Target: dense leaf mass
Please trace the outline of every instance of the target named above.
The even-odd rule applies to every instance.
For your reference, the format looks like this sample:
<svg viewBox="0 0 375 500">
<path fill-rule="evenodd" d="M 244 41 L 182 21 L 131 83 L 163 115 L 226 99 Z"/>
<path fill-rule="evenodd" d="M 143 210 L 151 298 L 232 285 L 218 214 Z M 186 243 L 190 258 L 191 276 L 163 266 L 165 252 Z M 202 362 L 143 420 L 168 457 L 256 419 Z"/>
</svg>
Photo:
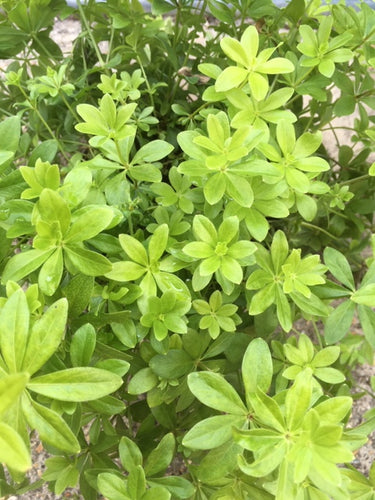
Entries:
<svg viewBox="0 0 375 500">
<path fill-rule="evenodd" d="M 11 59 L 0 80 L 0 497 L 22 494 L 38 486 L 29 483 L 27 472 L 31 468 L 30 435 L 36 431 L 49 454 L 42 479 L 57 496 L 69 487 L 78 487 L 83 499 L 134 500 L 370 500 L 375 498 L 375 465 L 367 478 L 349 464 L 375 427 L 375 411 L 368 411 L 360 427 L 348 427 L 355 386 L 351 373 L 358 363 L 372 362 L 375 345 L 374 179 L 375 95 L 372 68 L 375 62 L 375 11 L 361 1 L 356 8 L 329 2 L 292 0 L 282 9 L 269 0 L 149 0 L 151 13 L 137 0 L 78 1 L 75 9 L 62 0 L 1 0 L 0 59 Z M 50 36 L 56 17 L 78 19 L 82 25 L 70 54 L 64 54 Z M 359 320 L 364 335 L 352 334 L 353 318 Z"/>
</svg>

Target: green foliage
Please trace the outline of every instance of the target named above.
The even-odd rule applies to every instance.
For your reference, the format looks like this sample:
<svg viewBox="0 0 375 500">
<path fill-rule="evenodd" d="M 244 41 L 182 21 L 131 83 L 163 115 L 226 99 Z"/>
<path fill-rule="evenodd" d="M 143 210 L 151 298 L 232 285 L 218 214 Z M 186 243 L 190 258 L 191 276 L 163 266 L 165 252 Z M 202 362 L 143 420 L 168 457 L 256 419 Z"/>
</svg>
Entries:
<svg viewBox="0 0 375 500">
<path fill-rule="evenodd" d="M 294 0 L 281 9 L 270 0 L 231 1 L 153 0 L 147 14 L 138 0 L 79 1 L 76 10 L 60 0 L 1 1 L 0 57 L 12 59 L 0 80 L 0 464 L 0 496 L 19 495 L 38 486 L 30 483 L 26 472 L 31 467 L 30 436 L 35 430 L 50 455 L 42 478 L 57 495 L 76 485 L 84 499 L 186 500 L 285 500 L 373 498 L 374 466 L 367 479 L 349 463 L 375 427 L 374 411 L 369 411 L 360 427 L 348 427 L 355 386 L 351 371 L 357 363 L 372 363 L 375 340 L 375 289 L 374 232 L 374 93 L 373 77 L 375 12 L 363 2 L 359 8 Z M 63 54 L 50 36 L 55 19 L 74 15 L 82 27 L 70 54 Z M 350 139 L 341 142 L 338 117 L 350 117 L 343 127 Z M 353 320 L 359 320 L 364 336 L 352 333 Z"/>
</svg>

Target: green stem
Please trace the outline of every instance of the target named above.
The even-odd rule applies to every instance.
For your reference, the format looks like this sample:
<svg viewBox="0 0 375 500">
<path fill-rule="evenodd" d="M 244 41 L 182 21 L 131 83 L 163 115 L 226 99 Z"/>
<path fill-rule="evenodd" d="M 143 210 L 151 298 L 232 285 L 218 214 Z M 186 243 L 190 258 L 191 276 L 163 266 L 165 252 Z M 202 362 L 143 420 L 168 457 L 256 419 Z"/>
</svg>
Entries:
<svg viewBox="0 0 375 500">
<path fill-rule="evenodd" d="M 199 107 L 192 113 L 190 114 L 188 118 L 191 120 L 203 109 L 210 105 L 211 104 L 210 102 L 206 102 Z"/>
<path fill-rule="evenodd" d="M 301 226 L 307 227 L 315 230 L 321 232 L 330 238 L 331 238 L 337 241 L 341 241 L 341 239 L 333 235 L 327 231 L 313 224 L 312 224 L 305 222 L 301 222 Z"/>
<path fill-rule="evenodd" d="M 155 105 L 152 93 L 151 85 L 150 84 L 146 73 L 142 62 L 140 56 L 139 58 L 138 54 L 136 58 L 141 70 L 143 76 L 145 80 L 146 86 L 149 94 L 150 100 L 151 106 L 152 104 L 153 109 L 155 109 Z"/>
<path fill-rule="evenodd" d="M 316 323 L 313 319 L 312 322 L 312 323 L 315 335 L 319 344 L 321 350 L 322 348 L 323 350 L 323 345 L 321 335 L 318 328 L 317 327 Z"/>
<path fill-rule="evenodd" d="M 43 50 L 52 61 L 54 61 L 54 57 L 53 56 L 48 50 L 43 43 L 42 44 L 36 35 L 33 35 L 33 39 Z"/>
<path fill-rule="evenodd" d="M 364 174 L 364 175 L 351 179 L 344 181 L 343 180 L 340 184 L 339 182 L 338 185 L 348 185 L 353 184 L 360 181 L 368 179 L 372 177 L 373 177 L 368 174 Z"/>
<path fill-rule="evenodd" d="M 133 236 L 134 234 L 134 230 L 133 225 L 131 212 L 129 212 L 129 215 L 127 221 L 128 219 L 129 231 L 130 235 Z"/>
<path fill-rule="evenodd" d="M 375 32 L 375 28 L 373 28 L 365 38 L 356 46 L 351 50 L 354 51 L 367 42 L 367 40 L 369 40 Z"/>
<path fill-rule="evenodd" d="M 30 99 L 22 87 L 23 86 L 18 86 L 18 87 L 25 98 L 30 105 L 33 110 L 38 116 L 41 121 L 49 133 L 53 140 L 55 140 L 63 156 L 66 161 L 69 161 L 69 159 L 65 152 L 63 147 L 60 141 L 54 133 L 42 115 L 39 110 Z"/>
<path fill-rule="evenodd" d="M 111 24 L 110 33 L 110 38 L 108 48 L 108 52 L 106 56 L 106 64 L 108 64 L 111 54 L 112 50 L 112 46 L 115 32 L 113 25 L 113 23 Z"/>
<path fill-rule="evenodd" d="M 98 60 L 100 64 L 100 66 L 105 67 L 105 64 L 102 57 L 101 53 L 93 35 L 92 31 L 89 25 L 80 1 L 81 0 L 77 0 L 77 4 L 80 15 L 86 30 L 91 41 L 93 45 Z"/>
<path fill-rule="evenodd" d="M 78 123 L 80 120 L 80 119 L 76 112 L 71 106 L 65 96 L 64 92 L 60 91 L 59 90 L 59 95 L 68 109 L 72 115 L 76 120 Z"/>
</svg>

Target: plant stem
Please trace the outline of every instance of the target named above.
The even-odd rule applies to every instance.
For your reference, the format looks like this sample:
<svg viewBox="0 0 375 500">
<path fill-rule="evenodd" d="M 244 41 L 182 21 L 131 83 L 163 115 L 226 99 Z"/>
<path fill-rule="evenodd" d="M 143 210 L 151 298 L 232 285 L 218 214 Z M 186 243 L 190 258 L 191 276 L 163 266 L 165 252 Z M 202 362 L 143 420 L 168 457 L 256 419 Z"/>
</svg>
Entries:
<svg viewBox="0 0 375 500">
<path fill-rule="evenodd" d="M 99 62 L 101 67 L 105 68 L 105 64 L 102 57 L 101 53 L 93 35 L 92 31 L 89 25 L 80 1 L 81 0 L 77 0 L 77 4 L 80 15 L 83 21 L 84 26 L 92 43 Z"/>
<path fill-rule="evenodd" d="M 64 92 L 60 91 L 59 90 L 59 95 L 66 106 L 78 123 L 80 120 L 80 119 L 76 112 L 71 106 L 65 96 Z"/>
<path fill-rule="evenodd" d="M 331 238 L 337 241 L 341 241 L 340 238 L 337 237 L 333 235 L 327 231 L 313 224 L 312 224 L 305 222 L 301 222 L 301 226 L 307 227 L 315 230 L 321 232 L 330 238 Z"/>
<path fill-rule="evenodd" d="M 323 345 L 321 335 L 318 328 L 317 327 L 316 323 L 313 319 L 312 322 L 312 323 L 315 335 L 319 344 L 320 349 L 323 349 Z"/>
<path fill-rule="evenodd" d="M 152 104 L 153 109 L 155 109 L 155 105 L 152 93 L 151 85 L 150 84 L 146 73 L 142 62 L 140 56 L 139 58 L 138 54 L 136 58 L 141 70 L 143 76 L 145 80 L 146 86 L 149 94 L 150 100 L 151 106 Z"/>
<path fill-rule="evenodd" d="M 49 133 L 51 137 L 55 140 L 63 156 L 66 161 L 69 161 L 69 159 L 65 152 L 63 147 L 60 141 L 54 133 L 42 115 L 37 107 L 31 100 L 24 90 L 20 84 L 18 87 L 25 98 L 30 105 L 32 109 L 38 116 L 41 121 Z"/>
<path fill-rule="evenodd" d="M 373 177 L 368 174 L 364 174 L 364 175 L 351 179 L 338 183 L 338 185 L 343 185 L 354 184 L 363 180 L 369 179 L 369 178 Z"/>
</svg>

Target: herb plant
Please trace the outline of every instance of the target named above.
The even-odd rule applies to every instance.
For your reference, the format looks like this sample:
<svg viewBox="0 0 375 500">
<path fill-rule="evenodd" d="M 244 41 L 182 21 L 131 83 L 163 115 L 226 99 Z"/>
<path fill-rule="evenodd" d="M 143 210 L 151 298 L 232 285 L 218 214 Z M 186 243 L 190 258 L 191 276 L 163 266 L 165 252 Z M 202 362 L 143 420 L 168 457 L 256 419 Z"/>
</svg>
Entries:
<svg viewBox="0 0 375 500">
<path fill-rule="evenodd" d="M 0 173 L 0 496 L 16 495 L 38 488 L 43 480 L 57 496 L 69 487 L 77 487 L 83 499 L 136 500 L 190 499 L 337 500 L 374 498 L 374 466 L 367 478 L 350 463 L 375 427 L 374 411 L 367 412 L 361 425 L 351 429 L 349 422 L 356 382 L 351 373 L 358 363 L 372 362 L 375 344 L 374 175 L 374 93 L 371 69 L 374 63 L 375 12 L 363 2 L 356 6 L 295 0 L 280 8 L 270 0 L 150 0 L 150 13 L 136 0 L 78 1 L 75 9 L 62 0 L 1 0 L 0 57 L 9 62 L 1 78 Z M 55 17 L 74 16 L 82 25 L 70 54 L 63 54 L 51 37 Z M 32 462 L 29 438 L 35 430 L 49 455 L 41 482 L 30 483 L 27 474 Z M 352 333 L 353 317 L 360 321 L 363 336 Z M 348 143 L 341 143 L 340 128 L 347 130 Z M 335 120 L 348 116 L 348 126 Z"/>
</svg>

